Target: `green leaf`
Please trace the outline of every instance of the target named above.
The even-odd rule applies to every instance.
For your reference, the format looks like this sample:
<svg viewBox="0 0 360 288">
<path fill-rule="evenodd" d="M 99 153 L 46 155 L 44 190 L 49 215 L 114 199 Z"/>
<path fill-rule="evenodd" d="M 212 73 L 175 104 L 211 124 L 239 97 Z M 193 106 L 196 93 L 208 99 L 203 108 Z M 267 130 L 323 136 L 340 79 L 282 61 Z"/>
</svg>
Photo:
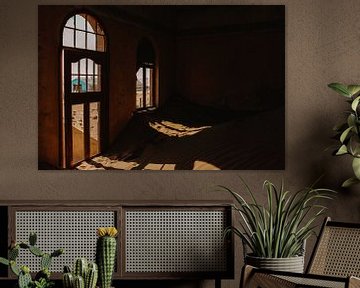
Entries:
<svg viewBox="0 0 360 288">
<path fill-rule="evenodd" d="M 247 202 L 240 194 L 236 193 L 225 187 L 221 187 L 232 194 L 238 203 L 232 207 L 240 214 L 240 228 L 233 227 L 225 229 L 225 233 L 231 232 L 240 237 L 245 245 L 250 247 L 255 256 L 262 257 L 290 257 L 300 254 L 304 240 L 313 234 L 314 225 L 311 224 L 323 213 L 325 207 L 316 204 L 318 200 L 327 199 L 331 199 L 330 195 L 333 190 L 323 189 L 306 188 L 293 193 L 284 190 L 283 182 L 279 190 L 269 181 L 265 181 L 263 186 L 266 191 L 268 201 L 265 206 L 261 205 L 256 201 L 255 197 L 251 197 L 252 202 Z M 251 194 L 249 187 L 245 184 L 245 189 L 247 193 Z M 310 211 L 314 212 L 310 218 L 308 214 Z"/>
<path fill-rule="evenodd" d="M 18 276 L 19 275 L 21 271 L 19 267 L 17 266 L 15 261 L 10 261 L 10 267 L 13 273 Z"/>
<path fill-rule="evenodd" d="M 352 125 L 351 127 L 349 127 L 341 134 L 340 139 L 341 143 L 345 143 L 344 142 L 346 139 L 349 133 L 352 129 Z"/>
<path fill-rule="evenodd" d="M 360 158 L 354 157 L 352 164 L 352 166 L 354 173 L 356 177 L 356 178 L 360 180 Z"/>
<path fill-rule="evenodd" d="M 343 155 L 348 153 L 348 151 L 346 145 L 342 145 L 338 150 L 336 153 L 336 155 Z"/>
<path fill-rule="evenodd" d="M 332 89 L 339 94 L 346 97 L 350 98 L 351 96 L 350 92 L 348 91 L 347 86 L 340 83 L 332 83 L 327 86 Z"/>
<path fill-rule="evenodd" d="M 357 95 L 360 91 L 360 85 L 356 85 L 352 84 L 354 85 L 348 85 L 347 88 L 348 93 L 349 91 L 350 96 L 352 96 Z"/>
<path fill-rule="evenodd" d="M 357 108 L 360 100 L 360 96 L 356 97 L 353 101 L 351 105 L 352 110 L 355 111 L 356 111 Z"/>
<path fill-rule="evenodd" d="M 5 258 L 1 257 L 0 258 L 0 263 L 5 265 L 9 265 L 9 260 Z"/>
<path fill-rule="evenodd" d="M 354 126 L 356 126 L 356 116 L 352 113 L 350 113 L 347 119 L 347 123 L 349 127 Z"/>
<path fill-rule="evenodd" d="M 350 178 L 343 182 L 342 187 L 347 188 L 353 185 L 358 184 L 360 183 L 360 180 L 355 177 L 351 177 L 353 178 Z"/>
<path fill-rule="evenodd" d="M 360 139 L 358 135 L 356 134 L 355 134 L 351 136 L 349 142 L 347 146 L 348 147 L 348 151 L 355 157 L 360 157 Z"/>
</svg>

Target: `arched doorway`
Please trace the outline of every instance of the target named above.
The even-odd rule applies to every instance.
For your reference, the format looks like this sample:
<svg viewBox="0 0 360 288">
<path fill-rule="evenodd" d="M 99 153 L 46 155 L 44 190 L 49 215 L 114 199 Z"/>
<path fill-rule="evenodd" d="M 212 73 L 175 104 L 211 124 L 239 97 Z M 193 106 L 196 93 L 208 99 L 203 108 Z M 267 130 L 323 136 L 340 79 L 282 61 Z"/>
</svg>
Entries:
<svg viewBox="0 0 360 288">
<path fill-rule="evenodd" d="M 63 40 L 62 55 L 63 59 L 62 72 L 62 121 L 63 131 L 62 136 L 63 166 L 70 169 L 83 160 L 90 158 L 100 153 L 104 148 L 106 142 L 107 120 L 105 116 L 107 115 L 107 101 L 106 48 L 106 38 L 103 30 L 96 18 L 86 13 L 79 13 L 69 18 L 66 23 L 63 29 Z"/>
</svg>

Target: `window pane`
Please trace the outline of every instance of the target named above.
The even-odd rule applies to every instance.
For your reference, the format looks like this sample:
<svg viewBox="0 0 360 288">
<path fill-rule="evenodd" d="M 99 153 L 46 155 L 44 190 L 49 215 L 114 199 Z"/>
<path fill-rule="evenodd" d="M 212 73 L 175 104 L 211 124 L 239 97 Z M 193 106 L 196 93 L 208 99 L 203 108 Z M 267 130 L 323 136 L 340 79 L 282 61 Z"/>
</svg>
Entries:
<svg viewBox="0 0 360 288">
<path fill-rule="evenodd" d="M 95 69 L 94 74 L 100 75 L 101 73 L 101 65 L 99 65 L 95 63 Z"/>
<path fill-rule="evenodd" d="M 73 153 L 72 162 L 73 164 L 78 162 L 85 158 L 84 137 L 83 108 L 83 104 L 78 104 L 80 105 L 72 105 L 72 135 Z"/>
<path fill-rule="evenodd" d="M 69 19 L 68 20 L 65 26 L 65 27 L 69 27 L 74 28 L 74 24 L 75 18 L 74 16 Z"/>
<path fill-rule="evenodd" d="M 86 76 L 80 76 L 80 82 L 79 80 L 80 84 L 79 82 L 81 89 L 80 93 L 81 92 L 87 92 L 87 81 Z"/>
<path fill-rule="evenodd" d="M 95 76 L 94 79 L 94 91 L 99 92 L 101 92 L 101 80 L 100 76 Z"/>
<path fill-rule="evenodd" d="M 98 102 L 92 102 L 94 103 L 90 103 L 90 156 L 93 156 L 99 153 L 100 153 L 100 144 L 99 139 L 100 139 L 99 135 L 100 131 L 100 123 L 99 119 L 100 109 L 100 103 Z"/>
<path fill-rule="evenodd" d="M 74 47 L 74 29 L 64 28 L 63 37 L 63 46 L 70 47 Z"/>
<path fill-rule="evenodd" d="M 94 61 L 90 59 L 87 59 L 88 70 L 88 74 L 93 74 L 94 72 L 93 73 L 94 69 Z"/>
<path fill-rule="evenodd" d="M 96 38 L 95 34 L 87 33 L 87 49 L 90 50 L 96 50 Z"/>
<path fill-rule="evenodd" d="M 86 60 L 88 59 L 84 58 L 80 60 L 80 74 L 86 74 Z"/>
<path fill-rule="evenodd" d="M 63 46 L 68 47 L 75 47 L 80 49 L 84 49 L 103 52 L 105 51 L 105 38 L 104 33 L 102 29 L 95 18 L 89 15 L 85 14 L 78 14 L 68 19 L 63 32 Z"/>
<path fill-rule="evenodd" d="M 78 74 L 78 66 L 79 62 L 74 62 L 76 63 L 71 63 L 71 74 Z"/>
<path fill-rule="evenodd" d="M 136 83 L 136 108 L 138 109 L 143 107 L 143 68 L 139 68 L 136 75 L 137 80 Z"/>
<path fill-rule="evenodd" d="M 84 17 L 81 15 L 76 15 L 76 29 L 85 30 L 85 21 L 86 21 Z"/>
<path fill-rule="evenodd" d="M 89 92 L 93 92 L 94 90 L 94 77 L 91 75 L 89 75 L 88 78 L 88 86 L 87 91 Z"/>
<path fill-rule="evenodd" d="M 73 75 L 71 81 L 72 79 L 71 84 L 71 92 L 73 93 L 77 93 L 81 92 L 81 86 L 79 82 L 79 79 L 77 75 Z"/>
<path fill-rule="evenodd" d="M 85 46 L 85 32 L 80 31 L 76 31 L 76 42 L 75 47 L 78 48 L 83 49 L 87 48 Z"/>
</svg>

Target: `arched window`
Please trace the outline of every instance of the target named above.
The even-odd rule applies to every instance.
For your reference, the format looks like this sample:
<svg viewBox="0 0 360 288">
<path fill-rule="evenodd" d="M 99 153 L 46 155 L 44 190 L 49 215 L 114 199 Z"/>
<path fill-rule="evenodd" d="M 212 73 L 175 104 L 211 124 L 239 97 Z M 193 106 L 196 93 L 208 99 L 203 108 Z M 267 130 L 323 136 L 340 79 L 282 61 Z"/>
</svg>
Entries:
<svg viewBox="0 0 360 288">
<path fill-rule="evenodd" d="M 66 22 L 63 28 L 62 42 L 63 46 L 63 51 L 62 84 L 63 82 L 62 114 L 63 132 L 62 137 L 63 157 L 64 167 L 69 168 L 74 167 L 80 162 L 98 154 L 103 150 L 106 137 L 105 133 L 107 124 L 105 115 L 107 102 L 106 87 L 106 83 L 107 75 L 105 75 L 106 55 L 106 37 L 103 29 L 95 17 L 85 13 L 80 13 L 70 17 Z"/>
<path fill-rule="evenodd" d="M 139 43 L 137 51 L 137 68 L 136 99 L 136 109 L 142 109 L 156 106 L 155 99 L 155 77 L 154 73 L 155 63 L 156 57 L 154 49 L 151 42 L 147 39 L 142 39 Z"/>
<path fill-rule="evenodd" d="M 105 37 L 104 32 L 97 20 L 92 16 L 87 14 L 81 13 L 82 14 L 77 14 L 69 18 L 65 25 L 63 32 L 63 47 L 69 47 L 90 50 L 104 52 L 106 47 L 105 46 Z"/>
</svg>

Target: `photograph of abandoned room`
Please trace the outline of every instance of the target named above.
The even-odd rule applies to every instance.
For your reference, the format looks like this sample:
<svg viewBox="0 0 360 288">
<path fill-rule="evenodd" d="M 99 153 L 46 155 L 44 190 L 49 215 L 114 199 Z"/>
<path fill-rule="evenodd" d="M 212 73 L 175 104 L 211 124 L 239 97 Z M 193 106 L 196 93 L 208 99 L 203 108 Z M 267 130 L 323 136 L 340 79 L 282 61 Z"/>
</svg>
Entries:
<svg viewBox="0 0 360 288">
<path fill-rule="evenodd" d="M 39 5 L 38 13 L 38 169 L 118 170 L 281 170 L 285 167 L 285 5 L 167 5 L 75 6 Z"/>
</svg>

